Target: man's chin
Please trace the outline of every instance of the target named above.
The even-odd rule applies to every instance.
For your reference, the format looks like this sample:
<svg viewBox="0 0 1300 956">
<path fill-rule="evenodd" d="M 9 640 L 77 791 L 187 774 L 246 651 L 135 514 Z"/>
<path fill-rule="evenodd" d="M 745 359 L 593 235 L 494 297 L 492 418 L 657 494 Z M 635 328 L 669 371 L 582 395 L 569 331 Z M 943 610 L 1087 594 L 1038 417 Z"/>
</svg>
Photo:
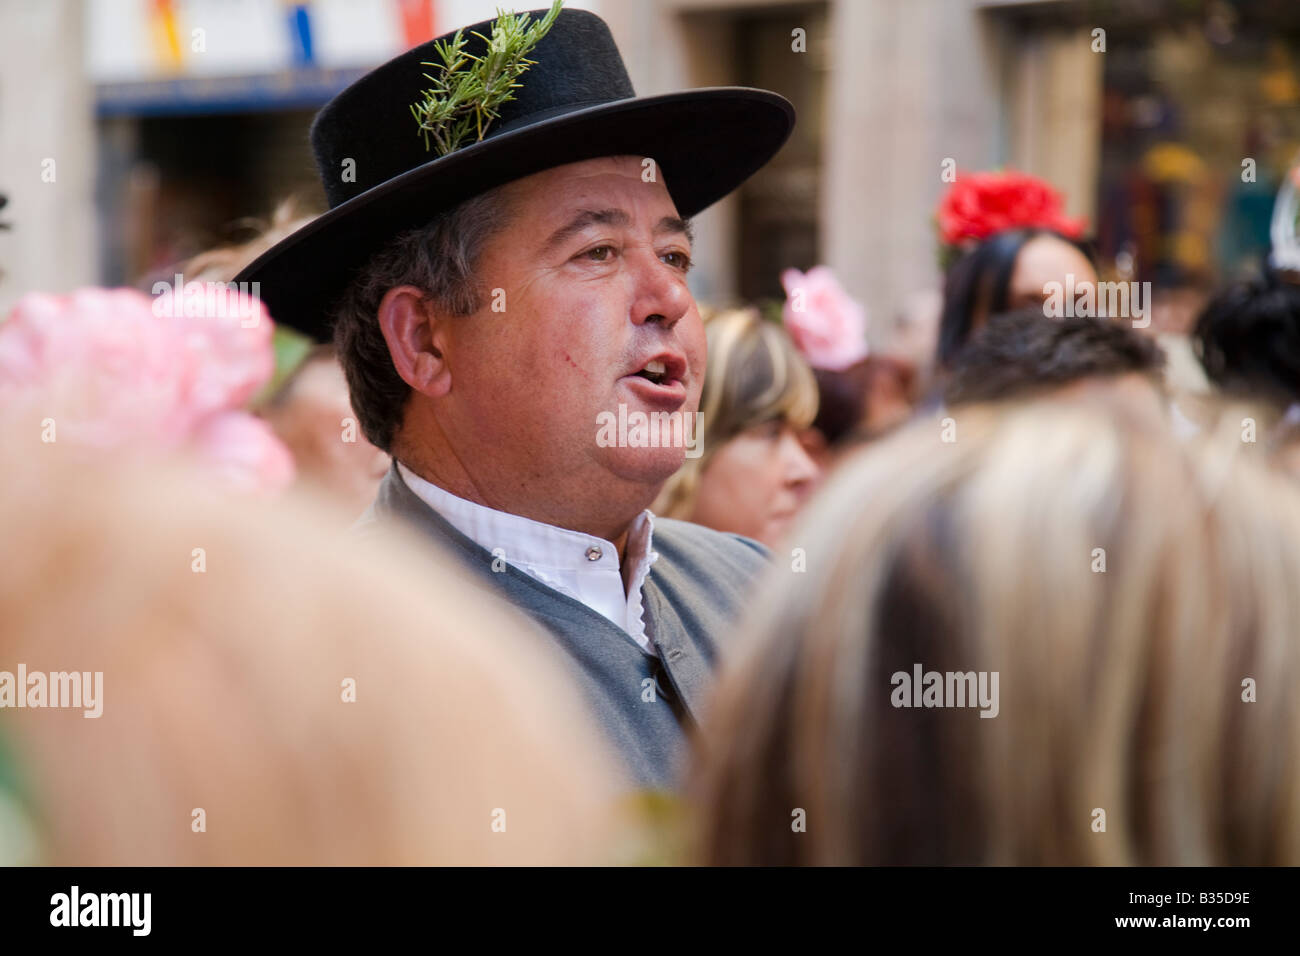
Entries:
<svg viewBox="0 0 1300 956">
<path fill-rule="evenodd" d="M 685 449 L 678 447 L 652 447 L 648 448 L 600 448 L 601 456 L 611 473 L 624 480 L 649 485 L 663 485 L 685 462 Z"/>
</svg>

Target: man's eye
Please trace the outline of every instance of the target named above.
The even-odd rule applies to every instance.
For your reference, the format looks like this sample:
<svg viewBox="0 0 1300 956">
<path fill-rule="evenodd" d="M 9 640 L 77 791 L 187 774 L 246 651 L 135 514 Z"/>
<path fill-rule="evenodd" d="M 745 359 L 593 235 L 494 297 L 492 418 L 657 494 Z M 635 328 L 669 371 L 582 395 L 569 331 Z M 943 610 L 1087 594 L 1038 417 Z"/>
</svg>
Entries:
<svg viewBox="0 0 1300 956">
<path fill-rule="evenodd" d="M 667 253 L 661 257 L 665 261 L 684 272 L 690 269 L 691 263 L 690 256 L 683 252 L 676 251 Z"/>
<path fill-rule="evenodd" d="M 606 245 L 593 248 L 582 253 L 580 257 L 597 262 L 603 262 L 608 260 L 615 250 L 610 246 Z"/>
</svg>

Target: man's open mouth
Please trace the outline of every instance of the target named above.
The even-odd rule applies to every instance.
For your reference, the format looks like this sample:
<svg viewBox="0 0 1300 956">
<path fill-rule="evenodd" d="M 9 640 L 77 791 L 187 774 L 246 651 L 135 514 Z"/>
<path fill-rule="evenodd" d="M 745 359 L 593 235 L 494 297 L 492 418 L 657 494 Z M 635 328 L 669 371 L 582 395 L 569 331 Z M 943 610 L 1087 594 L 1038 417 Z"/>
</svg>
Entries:
<svg viewBox="0 0 1300 956">
<path fill-rule="evenodd" d="M 685 381 L 688 373 L 688 365 L 684 355 L 670 351 L 663 351 L 653 357 L 644 358 L 642 366 L 625 374 L 623 380 L 639 402 L 647 403 L 651 406 L 672 409 L 679 407 L 686 399 L 688 391 Z M 631 379 L 642 379 L 646 385 L 632 384 Z"/>
<path fill-rule="evenodd" d="M 663 361 L 653 360 L 642 369 L 634 374 L 648 380 L 655 384 L 662 384 L 668 380 L 667 367 Z"/>
<path fill-rule="evenodd" d="M 682 382 L 687 373 L 687 363 L 684 355 L 671 351 L 664 351 L 645 358 L 640 368 L 628 374 L 642 378 L 656 385 L 664 385 Z"/>
</svg>

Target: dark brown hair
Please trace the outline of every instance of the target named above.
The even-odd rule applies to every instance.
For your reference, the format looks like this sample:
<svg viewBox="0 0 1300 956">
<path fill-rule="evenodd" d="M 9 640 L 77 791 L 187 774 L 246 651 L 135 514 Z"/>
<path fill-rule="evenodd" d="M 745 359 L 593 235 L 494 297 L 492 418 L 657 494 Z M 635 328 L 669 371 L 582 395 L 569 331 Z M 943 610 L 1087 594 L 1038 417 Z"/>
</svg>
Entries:
<svg viewBox="0 0 1300 956">
<path fill-rule="evenodd" d="M 1136 372 L 1157 376 L 1163 368 L 1164 354 L 1152 339 L 1117 322 L 1105 319 L 1076 317 L 1058 320 L 1045 317 L 1040 308 L 1030 308 L 992 317 L 956 357 L 943 397 L 949 405 L 1023 397 L 1034 391 L 1067 385 L 1086 378 L 1115 376 Z"/>
</svg>

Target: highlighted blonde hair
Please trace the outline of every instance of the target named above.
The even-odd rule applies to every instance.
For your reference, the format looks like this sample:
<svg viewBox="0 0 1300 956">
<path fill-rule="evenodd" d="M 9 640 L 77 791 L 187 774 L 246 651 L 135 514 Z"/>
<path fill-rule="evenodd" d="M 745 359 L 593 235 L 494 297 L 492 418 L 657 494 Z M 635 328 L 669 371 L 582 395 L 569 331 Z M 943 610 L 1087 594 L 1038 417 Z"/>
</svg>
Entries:
<svg viewBox="0 0 1300 956">
<path fill-rule="evenodd" d="M 700 478 L 714 453 L 745 430 L 778 419 L 798 429 L 808 428 L 816 417 L 819 399 L 817 384 L 812 371 L 779 324 L 766 321 L 753 309 L 734 309 L 711 314 L 705 320 L 708 348 L 708 359 L 700 405 L 702 455 L 687 459 L 665 486 L 652 510 L 663 516 L 686 519 L 691 515 Z"/>
<path fill-rule="evenodd" d="M 1300 601 L 1300 491 L 1250 456 L 1225 456 L 1222 447 L 1182 446 L 1156 427 L 1124 420 L 1123 406 L 1099 410 L 1061 402 L 997 409 L 975 406 L 953 412 L 956 441 L 942 442 L 943 423 L 924 419 L 845 464 L 790 538 L 808 557 L 804 575 L 774 566 L 741 633 L 747 636 L 722 679 L 696 759 L 690 787 L 699 811 L 697 845 L 702 861 L 720 864 L 1296 865 L 1300 860 Z M 970 708 L 895 708 L 891 675 L 925 671 L 1000 673 L 1000 708 L 993 720 Z M 806 812 L 807 832 L 792 833 L 793 809 Z"/>
</svg>

